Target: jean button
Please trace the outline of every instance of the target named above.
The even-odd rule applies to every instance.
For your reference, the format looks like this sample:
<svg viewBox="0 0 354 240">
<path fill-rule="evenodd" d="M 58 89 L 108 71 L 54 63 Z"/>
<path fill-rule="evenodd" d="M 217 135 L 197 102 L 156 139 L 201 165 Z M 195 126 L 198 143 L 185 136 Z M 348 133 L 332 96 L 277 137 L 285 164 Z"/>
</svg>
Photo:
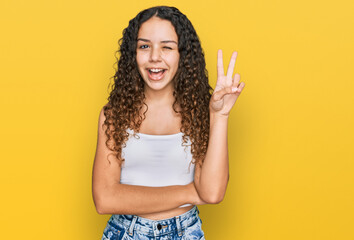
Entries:
<svg viewBox="0 0 354 240">
<path fill-rule="evenodd" d="M 160 230 L 161 230 L 162 227 L 161 224 L 157 224 L 157 229 Z"/>
</svg>

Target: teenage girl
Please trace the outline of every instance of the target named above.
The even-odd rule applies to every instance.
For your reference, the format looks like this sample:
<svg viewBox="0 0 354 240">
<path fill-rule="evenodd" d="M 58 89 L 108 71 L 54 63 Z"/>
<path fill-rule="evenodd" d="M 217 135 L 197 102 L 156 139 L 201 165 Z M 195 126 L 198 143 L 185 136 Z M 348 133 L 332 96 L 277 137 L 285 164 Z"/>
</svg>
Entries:
<svg viewBox="0 0 354 240">
<path fill-rule="evenodd" d="M 240 79 L 239 73 L 232 76 L 237 54 L 233 52 L 226 76 L 224 70 L 221 50 L 219 50 L 217 67 L 218 73 L 216 86 L 214 90 L 209 86 L 204 56 L 199 39 L 191 23 L 186 16 L 174 7 L 159 6 L 144 10 L 131 20 L 120 41 L 118 68 L 114 77 L 115 81 L 107 103 L 100 111 L 97 149 L 93 169 L 93 198 L 98 214 L 112 214 L 103 233 L 102 239 L 204 239 L 197 205 L 220 203 L 224 197 L 229 177 L 228 160 L 227 129 L 229 113 L 245 85 Z"/>
</svg>

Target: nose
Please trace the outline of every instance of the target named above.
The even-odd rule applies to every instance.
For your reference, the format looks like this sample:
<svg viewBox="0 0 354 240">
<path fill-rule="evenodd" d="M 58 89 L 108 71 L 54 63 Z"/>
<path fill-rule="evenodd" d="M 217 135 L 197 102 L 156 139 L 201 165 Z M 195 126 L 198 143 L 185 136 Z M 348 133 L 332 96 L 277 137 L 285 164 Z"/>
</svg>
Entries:
<svg viewBox="0 0 354 240">
<path fill-rule="evenodd" d="M 159 61 L 161 61 L 161 54 L 159 48 L 152 48 L 150 54 L 150 61 L 154 62 Z"/>
</svg>

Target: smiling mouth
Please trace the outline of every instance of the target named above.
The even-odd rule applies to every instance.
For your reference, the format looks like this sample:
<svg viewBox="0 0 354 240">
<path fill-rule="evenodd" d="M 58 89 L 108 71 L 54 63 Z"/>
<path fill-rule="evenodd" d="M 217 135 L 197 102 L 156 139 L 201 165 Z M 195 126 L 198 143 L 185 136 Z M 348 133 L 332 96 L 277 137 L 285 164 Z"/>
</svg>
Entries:
<svg viewBox="0 0 354 240">
<path fill-rule="evenodd" d="M 146 69 L 149 71 L 147 71 L 148 73 L 148 77 L 152 80 L 156 80 L 154 81 L 160 80 L 164 77 L 166 70 L 167 69 L 160 69 L 152 68 L 150 69 Z"/>
</svg>

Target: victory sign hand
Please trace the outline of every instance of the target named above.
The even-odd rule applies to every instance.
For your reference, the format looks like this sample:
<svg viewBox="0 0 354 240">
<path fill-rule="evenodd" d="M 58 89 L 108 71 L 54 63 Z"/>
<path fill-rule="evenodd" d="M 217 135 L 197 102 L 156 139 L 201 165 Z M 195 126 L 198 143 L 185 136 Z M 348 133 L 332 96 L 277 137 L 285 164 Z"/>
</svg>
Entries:
<svg viewBox="0 0 354 240">
<path fill-rule="evenodd" d="M 233 78 L 232 76 L 237 56 L 237 52 L 233 52 L 228 68 L 226 77 L 224 73 L 223 60 L 222 50 L 218 50 L 217 67 L 217 82 L 212 96 L 210 100 L 210 113 L 213 114 L 215 113 L 221 115 L 228 116 L 239 95 L 240 95 L 245 85 L 244 81 L 240 83 L 240 75 L 236 73 Z"/>
</svg>

